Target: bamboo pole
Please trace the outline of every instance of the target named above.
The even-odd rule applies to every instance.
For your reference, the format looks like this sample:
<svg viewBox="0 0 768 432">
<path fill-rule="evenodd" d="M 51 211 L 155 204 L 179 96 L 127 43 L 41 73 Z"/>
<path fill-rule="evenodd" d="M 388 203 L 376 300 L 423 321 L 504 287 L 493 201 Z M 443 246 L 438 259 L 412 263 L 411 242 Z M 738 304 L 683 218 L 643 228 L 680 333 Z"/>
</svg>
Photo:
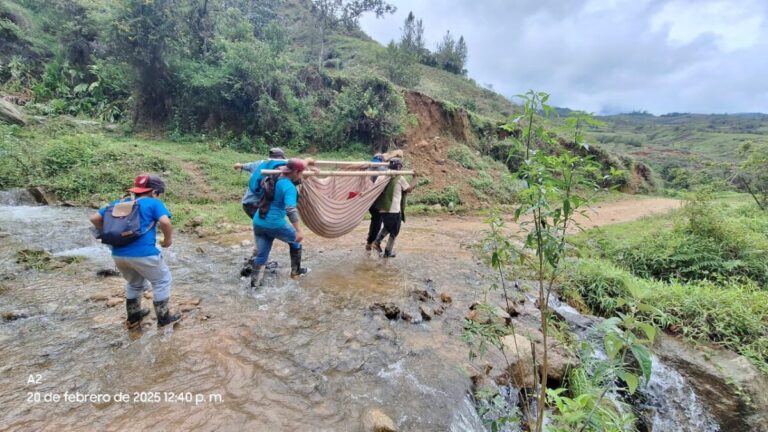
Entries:
<svg viewBox="0 0 768 432">
<path fill-rule="evenodd" d="M 347 166 L 358 165 L 366 165 L 372 167 L 381 167 L 390 165 L 388 162 L 377 162 L 355 161 L 344 161 L 322 160 L 317 160 L 313 163 L 318 166 L 338 166 L 343 165 Z M 288 161 L 285 159 L 269 159 L 271 160 Z"/>
<path fill-rule="evenodd" d="M 320 171 L 318 172 L 306 170 L 302 172 L 302 176 L 325 176 L 334 177 L 351 176 L 349 177 L 358 176 L 386 176 L 409 175 L 416 175 L 415 171 L 390 171 L 392 170 L 384 171 Z M 269 170 L 263 169 L 260 174 L 268 175 L 284 173 L 280 170 Z"/>
</svg>

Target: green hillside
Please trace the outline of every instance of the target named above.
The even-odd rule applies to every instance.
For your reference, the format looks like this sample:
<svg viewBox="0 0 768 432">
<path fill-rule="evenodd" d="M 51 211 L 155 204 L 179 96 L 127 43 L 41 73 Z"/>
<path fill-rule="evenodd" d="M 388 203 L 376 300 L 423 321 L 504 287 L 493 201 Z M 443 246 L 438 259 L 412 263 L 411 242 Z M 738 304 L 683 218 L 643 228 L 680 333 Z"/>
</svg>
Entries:
<svg viewBox="0 0 768 432">
<path fill-rule="evenodd" d="M 730 183 L 736 168 L 745 158 L 741 148 L 746 144 L 757 146 L 768 144 L 768 114 L 715 114 L 711 115 L 674 113 L 660 116 L 638 113 L 599 117 L 605 124 L 591 130 L 589 135 L 591 140 L 618 154 L 623 154 L 648 163 L 664 180 L 668 187 L 685 188 L 715 182 L 726 184 Z"/>
</svg>

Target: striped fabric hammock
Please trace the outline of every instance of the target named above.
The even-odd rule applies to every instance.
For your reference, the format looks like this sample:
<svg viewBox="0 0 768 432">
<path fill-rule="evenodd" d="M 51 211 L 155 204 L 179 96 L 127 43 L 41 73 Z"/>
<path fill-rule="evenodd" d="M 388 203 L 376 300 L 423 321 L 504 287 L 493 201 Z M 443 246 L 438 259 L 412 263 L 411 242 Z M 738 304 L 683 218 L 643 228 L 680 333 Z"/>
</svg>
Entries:
<svg viewBox="0 0 768 432">
<path fill-rule="evenodd" d="M 336 238 L 349 233 L 363 220 L 365 214 L 389 183 L 390 178 L 385 176 L 379 176 L 374 184 L 369 177 L 328 177 L 324 178 L 308 177 L 303 178 L 297 207 L 303 223 L 314 233 L 325 238 Z"/>
</svg>

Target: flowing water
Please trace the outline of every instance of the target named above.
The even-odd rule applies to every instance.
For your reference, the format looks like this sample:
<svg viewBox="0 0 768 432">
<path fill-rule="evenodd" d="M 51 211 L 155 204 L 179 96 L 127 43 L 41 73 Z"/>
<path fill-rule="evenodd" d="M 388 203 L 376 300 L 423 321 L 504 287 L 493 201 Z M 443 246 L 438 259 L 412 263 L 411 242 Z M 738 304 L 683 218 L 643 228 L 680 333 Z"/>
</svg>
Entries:
<svg viewBox="0 0 768 432">
<path fill-rule="evenodd" d="M 361 251 L 362 226 L 349 238 L 328 241 L 311 237 L 306 241 L 304 261 L 313 271 L 299 282 L 287 278 L 288 254 L 283 244 L 275 247 L 271 256 L 279 262 L 277 273 L 266 277 L 266 286 L 254 292 L 238 274 L 240 263 L 251 251 L 237 246 L 239 239 L 218 244 L 181 235 L 164 254 L 174 277 L 172 303 L 201 300 L 175 329 L 156 329 L 153 324 L 129 333 L 123 326 L 124 306 L 107 307 L 103 301 L 88 300 L 98 293 L 119 293 L 123 287 L 121 277 L 97 278 L 96 271 L 113 267 L 109 252 L 88 234 L 87 209 L 33 206 L 24 194 L 0 192 L 0 308 L 7 318 L 0 322 L 0 387 L 0 430 L 94 430 L 153 429 L 358 431 L 362 414 L 369 408 L 380 408 L 404 431 L 485 431 L 468 394 L 470 383 L 466 371 L 467 348 L 460 336 L 464 311 L 488 282 L 486 272 L 462 245 L 462 235 L 443 232 L 435 225 L 405 225 L 397 258 L 385 261 Z M 412 290 L 449 293 L 454 299 L 441 316 L 416 324 L 390 320 L 368 309 L 375 302 L 392 302 L 418 309 Z M 15 252 L 27 248 L 44 248 L 56 256 L 81 256 L 84 260 L 54 271 L 29 270 L 16 263 Z M 657 410 L 661 420 L 680 422 L 686 419 L 675 412 Z M 670 394 L 670 386 L 652 386 L 658 394 Z M 654 380 L 668 372 L 654 370 Z M 439 308 L 439 298 L 428 304 Z"/>
<path fill-rule="evenodd" d="M 679 372 L 668 366 L 656 356 L 652 354 L 652 371 L 650 379 L 647 384 L 637 388 L 641 400 L 636 408 L 647 423 L 646 427 L 651 431 L 706 432 L 716 432 L 720 430 L 719 425 L 706 409 L 692 387 Z M 556 312 L 570 323 L 581 339 L 590 340 L 596 355 L 606 358 L 601 342 L 592 330 L 599 319 L 594 317 L 587 317 L 580 314 L 570 306 L 553 300 L 550 305 Z M 620 398 L 620 395 L 610 395 L 615 398 Z"/>
</svg>

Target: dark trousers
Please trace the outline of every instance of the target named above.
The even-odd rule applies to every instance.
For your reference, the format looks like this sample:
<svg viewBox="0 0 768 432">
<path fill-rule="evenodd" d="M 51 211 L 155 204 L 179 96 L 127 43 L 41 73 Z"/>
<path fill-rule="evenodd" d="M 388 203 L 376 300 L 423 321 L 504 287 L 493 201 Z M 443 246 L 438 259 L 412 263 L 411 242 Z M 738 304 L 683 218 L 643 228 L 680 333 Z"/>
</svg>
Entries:
<svg viewBox="0 0 768 432">
<path fill-rule="evenodd" d="M 368 209 L 371 217 L 367 239 L 367 243 L 370 244 L 374 242 L 381 229 L 382 223 L 382 214 L 373 206 Z"/>
<path fill-rule="evenodd" d="M 378 236 L 380 241 L 388 234 L 393 239 L 397 237 L 399 233 L 401 226 L 401 213 L 380 213 L 383 225 L 383 228 Z"/>
</svg>

